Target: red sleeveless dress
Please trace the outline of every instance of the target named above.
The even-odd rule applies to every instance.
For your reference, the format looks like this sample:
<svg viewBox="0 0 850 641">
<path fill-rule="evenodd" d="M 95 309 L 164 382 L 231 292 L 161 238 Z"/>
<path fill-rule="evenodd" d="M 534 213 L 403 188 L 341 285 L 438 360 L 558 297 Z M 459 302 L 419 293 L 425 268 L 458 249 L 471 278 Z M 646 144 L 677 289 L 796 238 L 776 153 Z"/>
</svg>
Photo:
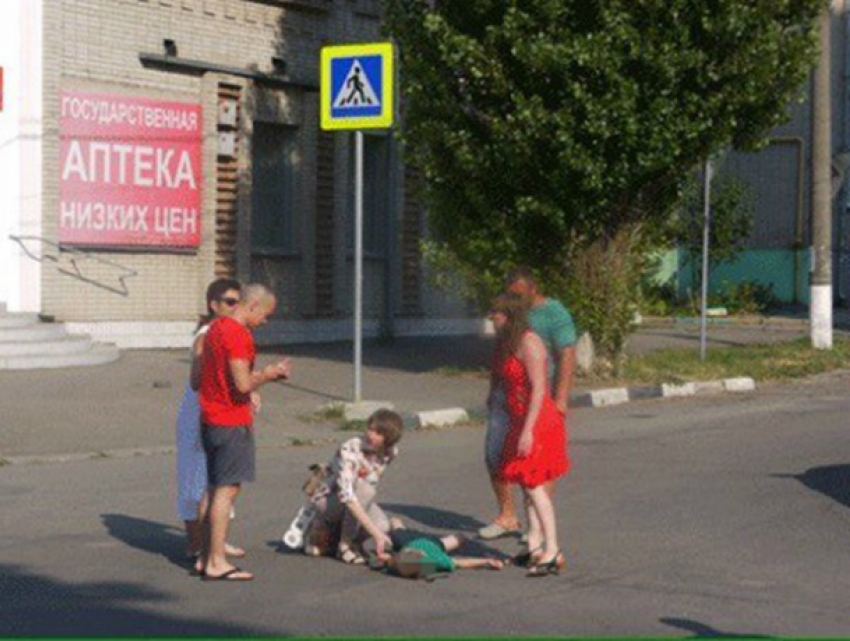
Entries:
<svg viewBox="0 0 850 641">
<path fill-rule="evenodd" d="M 529 408 L 531 397 L 531 384 L 525 367 L 516 355 L 512 354 L 496 366 L 496 371 L 505 392 L 507 413 L 509 417 L 510 427 L 503 449 L 500 470 L 502 480 L 528 487 L 534 487 L 563 476 L 570 467 L 567 452 L 565 417 L 556 406 L 551 395 L 547 389 L 534 429 L 531 453 L 527 456 L 519 456 L 518 445 Z"/>
</svg>

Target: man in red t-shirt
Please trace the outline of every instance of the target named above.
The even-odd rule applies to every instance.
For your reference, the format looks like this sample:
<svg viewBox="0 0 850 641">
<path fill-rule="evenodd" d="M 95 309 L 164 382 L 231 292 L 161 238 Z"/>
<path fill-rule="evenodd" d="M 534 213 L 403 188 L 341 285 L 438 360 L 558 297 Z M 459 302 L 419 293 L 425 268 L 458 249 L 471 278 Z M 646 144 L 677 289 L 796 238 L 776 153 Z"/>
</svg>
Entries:
<svg viewBox="0 0 850 641">
<path fill-rule="evenodd" d="M 201 371 L 200 397 L 203 445 L 206 454 L 210 499 L 205 521 L 207 544 L 202 558 L 196 568 L 205 580 L 250 581 L 254 575 L 229 564 L 225 557 L 225 545 L 232 507 L 243 483 L 255 480 L 255 450 L 251 394 L 266 383 L 289 377 L 291 366 L 288 358 L 258 371 L 254 371 L 255 351 L 251 330 L 264 325 L 276 306 L 276 298 L 264 285 L 254 284 L 243 288 L 241 301 L 232 316 L 219 318 L 211 324 L 204 342 Z"/>
</svg>

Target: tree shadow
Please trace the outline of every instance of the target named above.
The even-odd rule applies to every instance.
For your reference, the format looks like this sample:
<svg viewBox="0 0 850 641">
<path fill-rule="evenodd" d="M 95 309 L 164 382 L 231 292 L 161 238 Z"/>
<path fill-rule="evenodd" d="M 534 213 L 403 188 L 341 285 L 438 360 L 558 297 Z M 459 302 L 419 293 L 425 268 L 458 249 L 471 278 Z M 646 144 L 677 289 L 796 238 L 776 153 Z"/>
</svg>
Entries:
<svg viewBox="0 0 850 641">
<path fill-rule="evenodd" d="M 459 372 L 476 372 L 491 366 L 493 345 L 492 337 L 471 335 L 461 336 L 406 337 L 390 340 L 370 339 L 364 341 L 362 358 L 365 367 L 388 369 L 417 373 L 427 373 L 440 368 L 453 369 Z M 275 345 L 258 346 L 259 352 L 267 354 L 278 354 L 344 363 L 352 362 L 353 346 L 351 342 Z"/>
<path fill-rule="evenodd" d="M 102 514 L 101 519 L 110 536 L 130 546 L 149 553 L 160 555 L 173 564 L 183 567 L 189 567 L 190 561 L 185 557 L 186 539 L 183 530 L 175 526 L 120 514 Z"/>
<path fill-rule="evenodd" d="M 151 611 L 154 605 L 174 600 L 167 593 L 134 583 L 108 581 L 104 582 L 68 583 L 29 572 L 16 565 L 0 564 L 0 593 L 3 599 L 0 611 L 0 632 L 5 637 L 127 637 L 197 636 L 207 637 L 292 636 L 284 632 L 229 624 L 220 621 L 183 618 Z"/>
<path fill-rule="evenodd" d="M 840 503 L 846 507 L 850 507 L 850 464 L 836 464 L 811 468 L 800 474 L 772 474 L 772 478 L 791 478 L 798 481 L 811 490 L 819 492 Z"/>
<path fill-rule="evenodd" d="M 400 504 L 386 504 L 382 503 L 381 507 L 387 511 L 407 518 L 423 525 L 433 528 L 464 532 L 475 532 L 486 524 L 473 517 L 447 510 L 424 506 Z"/>
<path fill-rule="evenodd" d="M 703 623 L 689 619 L 670 617 L 659 618 L 660 623 L 692 633 L 692 638 L 757 638 L 764 639 L 775 638 L 770 636 L 748 633 L 743 634 L 730 632 L 717 629 Z"/>
</svg>

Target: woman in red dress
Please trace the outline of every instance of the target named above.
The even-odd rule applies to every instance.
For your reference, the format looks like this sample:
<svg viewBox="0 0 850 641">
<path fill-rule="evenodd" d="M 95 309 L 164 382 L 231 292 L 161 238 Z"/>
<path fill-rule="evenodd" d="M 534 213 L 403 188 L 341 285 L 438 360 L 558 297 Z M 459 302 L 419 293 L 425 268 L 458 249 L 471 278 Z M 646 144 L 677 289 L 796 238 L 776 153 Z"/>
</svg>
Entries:
<svg viewBox="0 0 850 641">
<path fill-rule="evenodd" d="M 489 315 L 497 335 L 493 374 L 505 390 L 510 429 L 505 441 L 499 473 L 504 481 L 520 485 L 524 491 L 528 522 L 528 552 L 517 558 L 529 565 L 529 576 L 544 576 L 557 573 L 566 564 L 558 544 L 554 506 L 549 489 L 554 487 L 554 481 L 565 474 L 569 467 L 566 449 L 565 417 L 557 408 L 549 392 L 547 351 L 541 339 L 530 330 L 526 317 L 526 306 L 522 298 L 513 294 L 502 294 L 495 299 Z"/>
</svg>

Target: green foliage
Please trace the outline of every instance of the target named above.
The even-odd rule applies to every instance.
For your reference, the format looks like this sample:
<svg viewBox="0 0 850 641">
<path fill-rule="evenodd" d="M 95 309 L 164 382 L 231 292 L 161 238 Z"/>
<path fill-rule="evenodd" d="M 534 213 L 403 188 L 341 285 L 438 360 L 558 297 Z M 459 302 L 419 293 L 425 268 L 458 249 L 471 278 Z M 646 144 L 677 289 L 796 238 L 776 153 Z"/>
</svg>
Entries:
<svg viewBox="0 0 850 641">
<path fill-rule="evenodd" d="M 760 314 L 779 305 L 779 300 L 774 293 L 772 284 L 766 284 L 755 281 L 744 281 L 731 285 L 727 284 L 725 292 L 720 296 L 710 301 L 711 306 L 721 306 L 726 308 L 730 314 L 744 314 L 753 315 Z"/>
<path fill-rule="evenodd" d="M 652 282 L 645 273 L 641 288 L 641 295 L 639 305 L 639 309 L 641 313 L 649 316 L 671 316 L 683 306 L 679 299 L 675 281 L 663 283 Z"/>
<path fill-rule="evenodd" d="M 826 0 L 779 0 L 751 2 L 736 0 L 502 0 L 385 0 L 387 27 L 400 46 L 406 154 L 424 173 L 434 251 L 440 260 L 462 266 L 457 273 L 473 277 L 480 301 L 500 282 L 508 266 L 526 263 L 540 272 L 548 289 L 563 281 L 562 271 L 579 250 L 610 241 L 620 229 L 640 227 L 656 234 L 680 199 L 680 186 L 699 161 L 727 147 L 754 148 L 766 132 L 787 118 L 787 105 L 798 93 L 816 54 L 815 20 Z M 579 322 L 587 310 L 575 304 Z M 637 289 L 625 292 L 634 301 Z"/>
<path fill-rule="evenodd" d="M 709 276 L 720 264 L 732 261 L 739 253 L 752 230 L 754 203 L 752 192 L 748 184 L 742 180 L 729 176 L 721 175 L 712 180 L 710 199 Z M 698 292 L 701 281 L 704 224 L 703 181 L 693 174 L 686 182 L 683 191 L 682 207 L 673 227 L 673 237 L 687 253 L 687 264 L 690 268 L 692 293 Z"/>
<path fill-rule="evenodd" d="M 589 244 L 573 243 L 573 251 L 559 277 L 555 281 L 562 296 L 575 309 L 580 310 L 580 326 L 592 335 L 596 352 L 601 357 L 598 366 L 618 372 L 622 365 L 622 355 L 637 309 L 635 292 L 639 290 L 649 259 L 644 242 L 645 236 L 640 227 L 622 228 L 610 238 L 599 239 Z"/>
</svg>

